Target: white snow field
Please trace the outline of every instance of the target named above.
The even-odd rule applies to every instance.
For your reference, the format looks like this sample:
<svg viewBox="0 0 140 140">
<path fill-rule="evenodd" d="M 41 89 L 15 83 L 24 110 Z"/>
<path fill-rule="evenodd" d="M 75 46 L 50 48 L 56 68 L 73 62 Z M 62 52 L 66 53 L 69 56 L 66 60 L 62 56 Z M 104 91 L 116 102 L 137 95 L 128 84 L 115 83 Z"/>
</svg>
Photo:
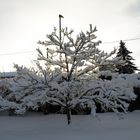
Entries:
<svg viewBox="0 0 140 140">
<path fill-rule="evenodd" d="M 19 117 L 11 116 L 13 117 L 2 115 L 0 117 L 0 140 L 139 140 L 140 138 L 140 111 L 135 111 L 124 116 L 124 119 L 119 120 L 115 113 L 109 113 L 97 114 L 98 116 L 94 118 L 90 115 L 78 115 L 72 116 L 72 123 L 69 125 L 67 125 L 66 116 L 64 115 L 59 115 L 53 114 L 49 115 L 35 114 L 29 114 L 25 116 Z"/>
</svg>

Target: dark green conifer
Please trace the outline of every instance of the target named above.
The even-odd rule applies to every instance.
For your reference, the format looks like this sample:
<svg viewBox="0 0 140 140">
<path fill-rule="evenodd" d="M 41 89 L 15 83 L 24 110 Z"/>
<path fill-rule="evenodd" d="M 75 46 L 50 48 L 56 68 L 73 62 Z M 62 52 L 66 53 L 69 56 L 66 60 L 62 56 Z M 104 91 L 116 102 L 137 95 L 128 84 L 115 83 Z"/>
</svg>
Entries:
<svg viewBox="0 0 140 140">
<path fill-rule="evenodd" d="M 127 74 L 131 74 L 135 72 L 137 70 L 138 70 L 134 63 L 131 61 L 135 60 L 130 55 L 132 52 L 129 51 L 126 47 L 124 42 L 122 41 L 120 41 L 120 45 L 119 49 L 117 53 L 117 57 L 120 57 L 124 62 L 125 60 L 125 64 L 124 65 L 120 65 L 120 64 L 116 66 L 118 70 L 119 73 Z"/>
</svg>

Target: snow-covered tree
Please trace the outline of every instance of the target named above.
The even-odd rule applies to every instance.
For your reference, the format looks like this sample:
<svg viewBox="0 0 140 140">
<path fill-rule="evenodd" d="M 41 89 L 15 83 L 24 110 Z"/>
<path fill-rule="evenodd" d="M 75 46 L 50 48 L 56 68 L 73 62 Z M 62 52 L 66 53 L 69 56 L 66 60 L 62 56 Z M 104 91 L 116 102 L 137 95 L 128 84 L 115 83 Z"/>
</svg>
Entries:
<svg viewBox="0 0 140 140">
<path fill-rule="evenodd" d="M 124 42 L 122 41 L 120 41 L 120 44 L 119 49 L 117 53 L 117 57 L 120 57 L 121 59 L 121 60 L 125 61 L 125 65 L 119 64 L 118 63 L 117 67 L 118 70 L 116 70 L 120 73 L 129 74 L 133 73 L 137 70 L 138 70 L 134 63 L 131 61 L 135 60 L 130 55 L 132 52 L 129 51 L 126 47 Z"/>
<path fill-rule="evenodd" d="M 38 53 L 38 60 L 43 60 L 45 65 L 49 65 L 52 68 L 58 68 L 61 72 L 63 74 L 63 78 L 68 81 L 72 80 L 72 79 L 81 77 L 92 73 L 98 68 L 103 65 L 106 60 L 112 56 L 115 52 L 115 50 L 108 54 L 103 51 L 100 50 L 96 47 L 102 42 L 100 41 L 95 41 L 96 39 L 95 32 L 97 31 L 96 26 L 93 30 L 91 24 L 90 26 L 90 30 L 86 32 L 87 33 L 82 32 L 75 37 L 75 40 L 73 36 L 72 38 L 73 32 L 71 29 L 70 31 L 66 28 L 62 29 L 61 32 L 62 39 L 61 41 L 59 35 L 57 35 L 57 31 L 55 27 L 54 30 L 50 35 L 47 35 L 47 40 L 43 41 L 39 41 L 38 43 L 46 47 L 46 53 L 42 52 L 40 48 L 37 49 Z M 112 62 L 111 60 L 110 63 Z"/>
<path fill-rule="evenodd" d="M 62 75 L 62 79 L 63 79 L 68 82 L 69 81 L 76 79 L 87 78 L 87 76 L 90 76 L 100 67 L 114 54 L 116 50 L 114 50 L 110 53 L 109 54 L 104 52 L 100 50 L 96 47 L 102 42 L 100 41 L 95 41 L 96 39 L 95 32 L 97 31 L 96 27 L 92 29 L 92 25 L 90 25 L 90 30 L 86 32 L 87 33 L 82 32 L 75 37 L 75 39 L 74 39 L 72 30 L 68 30 L 68 28 L 65 28 L 61 30 L 61 39 L 60 37 L 57 33 L 57 29 L 55 27 L 53 32 L 49 35 L 47 35 L 47 40 L 37 42 L 41 45 L 45 46 L 46 50 L 46 53 L 42 52 L 40 48 L 37 49 L 38 53 L 38 61 L 44 61 L 43 65 L 44 64 L 52 69 L 58 69 Z M 64 93 L 69 103 L 69 94 L 67 94 L 67 97 Z M 107 61 L 111 63 L 116 61 Z"/>
</svg>

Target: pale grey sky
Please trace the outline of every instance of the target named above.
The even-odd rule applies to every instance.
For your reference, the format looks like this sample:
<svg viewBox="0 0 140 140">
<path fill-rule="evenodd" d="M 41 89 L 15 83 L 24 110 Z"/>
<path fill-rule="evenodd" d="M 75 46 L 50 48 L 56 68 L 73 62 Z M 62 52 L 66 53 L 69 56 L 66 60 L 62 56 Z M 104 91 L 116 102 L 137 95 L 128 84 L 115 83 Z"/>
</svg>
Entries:
<svg viewBox="0 0 140 140">
<path fill-rule="evenodd" d="M 58 27 L 58 15 L 61 14 L 65 17 L 64 18 L 61 25 L 74 29 L 76 33 L 80 32 L 81 30 L 85 30 L 89 28 L 89 24 L 96 25 L 98 30 L 97 35 L 98 39 L 105 42 L 124 39 L 135 38 L 140 37 L 140 0 L 0 0 L 0 72 L 5 71 L 12 71 L 13 63 L 17 63 L 21 65 L 29 66 L 32 59 L 35 59 L 36 49 L 38 46 L 36 42 L 41 39 L 45 39 L 45 35 L 51 32 L 54 26 Z M 130 41 L 125 43 L 128 49 L 133 52 L 132 56 L 136 59 L 135 62 L 140 68 L 140 39 L 135 41 Z M 109 51 L 113 50 L 113 48 L 119 46 L 118 42 L 113 44 L 102 44 L 99 48 Z M 26 52 L 21 54 L 9 55 L 16 52 Z M 25 53 L 29 51 L 33 51 L 34 52 Z"/>
</svg>

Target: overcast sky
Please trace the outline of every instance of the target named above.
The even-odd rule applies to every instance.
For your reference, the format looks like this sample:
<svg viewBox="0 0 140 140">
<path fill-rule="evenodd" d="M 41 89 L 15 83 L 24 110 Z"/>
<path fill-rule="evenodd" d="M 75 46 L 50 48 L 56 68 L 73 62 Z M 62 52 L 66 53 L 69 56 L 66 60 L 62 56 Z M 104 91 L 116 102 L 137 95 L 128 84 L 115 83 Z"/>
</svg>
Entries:
<svg viewBox="0 0 140 140">
<path fill-rule="evenodd" d="M 28 66 L 31 64 L 31 60 L 35 59 L 36 49 L 38 46 L 36 41 L 45 39 L 45 35 L 51 32 L 54 26 L 58 27 L 58 15 L 61 14 L 65 17 L 62 22 L 63 27 L 67 26 L 70 28 L 74 29 L 77 34 L 82 30 L 84 31 L 89 28 L 89 24 L 96 25 L 98 30 L 97 34 L 96 34 L 99 40 L 102 40 L 103 44 L 99 48 L 109 51 L 113 50 L 113 48 L 119 46 L 119 43 L 105 44 L 103 42 L 109 42 L 140 37 L 140 0 L 0 0 L 0 72 L 13 71 L 13 63 L 17 63 L 20 65 Z M 129 50 L 133 52 L 132 55 L 135 59 L 135 63 L 140 69 L 140 40 L 126 42 L 126 45 Z"/>
</svg>

